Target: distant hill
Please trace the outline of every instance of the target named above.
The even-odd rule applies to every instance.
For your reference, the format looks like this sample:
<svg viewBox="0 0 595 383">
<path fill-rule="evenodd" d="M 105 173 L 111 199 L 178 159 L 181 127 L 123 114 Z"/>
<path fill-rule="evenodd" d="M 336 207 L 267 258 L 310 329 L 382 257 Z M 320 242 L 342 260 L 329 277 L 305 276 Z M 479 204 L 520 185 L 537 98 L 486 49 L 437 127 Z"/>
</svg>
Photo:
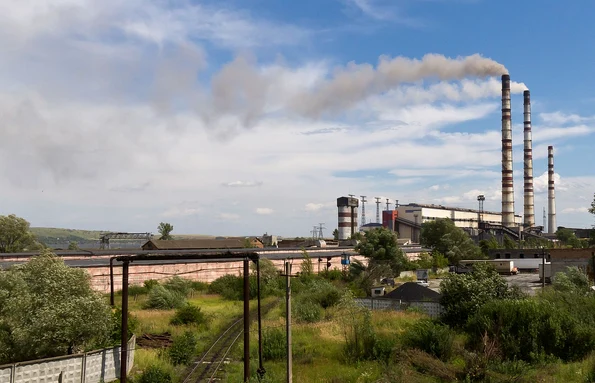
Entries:
<svg viewBox="0 0 595 383">
<path fill-rule="evenodd" d="M 99 243 L 99 239 L 102 233 L 106 233 L 110 230 L 98 231 L 57 228 L 35 227 L 31 227 L 31 231 L 36 237 L 38 241 L 50 247 L 57 248 L 67 248 L 70 242 L 76 242 L 82 248 L 98 248 Z M 112 247 L 123 247 L 127 248 L 132 247 L 136 248 L 143 244 L 146 240 L 111 240 Z M 176 235 L 172 235 L 174 239 L 194 239 L 213 238 L 215 236 L 195 234 L 184 234 Z M 159 233 L 153 233 L 155 239 L 159 238 Z"/>
<path fill-rule="evenodd" d="M 37 238 L 41 242 L 46 243 L 67 242 L 74 241 L 78 242 L 85 241 L 98 241 L 103 231 L 78 230 L 74 229 L 53 228 L 37 227 L 31 227 L 31 231 Z"/>
</svg>

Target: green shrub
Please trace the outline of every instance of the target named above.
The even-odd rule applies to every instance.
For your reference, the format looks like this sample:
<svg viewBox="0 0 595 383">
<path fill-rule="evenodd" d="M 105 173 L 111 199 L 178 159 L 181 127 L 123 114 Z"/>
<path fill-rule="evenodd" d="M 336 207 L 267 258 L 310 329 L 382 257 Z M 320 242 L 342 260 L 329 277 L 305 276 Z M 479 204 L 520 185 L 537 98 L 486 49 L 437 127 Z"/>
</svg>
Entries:
<svg viewBox="0 0 595 383">
<path fill-rule="evenodd" d="M 266 360 L 283 360 L 287 354 L 285 333 L 282 329 L 278 328 L 265 329 L 263 336 L 263 358 Z"/>
<path fill-rule="evenodd" d="M 292 314 L 298 322 L 313 323 L 321 320 L 322 317 L 321 308 L 318 304 L 307 298 L 303 298 L 295 301 L 292 307 Z"/>
<path fill-rule="evenodd" d="M 307 292 L 311 299 L 318 304 L 323 308 L 331 307 L 335 305 L 340 301 L 341 297 L 341 293 L 338 288 L 331 283 L 323 279 L 319 279 L 314 282 L 308 292 Z"/>
<path fill-rule="evenodd" d="M 153 287 L 150 291 L 148 299 L 145 305 L 145 308 L 154 309 L 159 309 L 166 310 L 178 308 L 182 306 L 186 303 L 185 297 L 180 293 L 176 291 L 166 289 L 165 287 L 160 285 Z"/>
<path fill-rule="evenodd" d="M 110 339 L 113 344 L 119 344 L 121 340 L 122 320 L 122 312 L 121 308 L 116 308 L 112 313 L 112 329 Z M 140 323 L 137 317 L 128 313 L 128 335 L 129 337 L 137 331 L 139 327 Z"/>
<path fill-rule="evenodd" d="M 168 351 L 169 358 L 174 365 L 186 364 L 190 363 L 192 359 L 196 352 L 198 341 L 194 333 L 190 331 L 186 331 L 185 333 L 179 336 L 174 338 L 173 342 Z"/>
<path fill-rule="evenodd" d="M 243 296 L 243 278 L 238 276 L 232 275 L 225 275 L 213 281 L 209 286 L 209 292 L 221 295 L 224 298 L 230 300 L 242 300 Z"/>
<path fill-rule="evenodd" d="M 182 278 L 178 276 L 174 276 L 162 285 L 169 290 L 177 292 L 184 296 L 188 296 L 192 289 L 192 283 L 190 280 Z"/>
<path fill-rule="evenodd" d="M 152 365 L 147 368 L 141 375 L 138 379 L 137 383 L 171 383 L 172 379 L 170 373 L 162 368 L 158 366 Z"/>
<path fill-rule="evenodd" d="M 145 287 L 147 291 L 149 291 L 156 286 L 160 285 L 159 281 L 158 280 L 150 279 L 144 281 L 144 287 Z"/>
<path fill-rule="evenodd" d="M 192 281 L 190 286 L 192 290 L 199 292 L 204 291 L 206 291 L 208 288 L 208 284 L 204 282 L 196 281 Z"/>
<path fill-rule="evenodd" d="M 139 297 L 137 296 L 141 295 L 147 294 L 148 291 L 146 287 L 145 286 L 137 285 L 132 285 L 128 287 L 128 295 L 133 297 L 134 298 Z"/>
<path fill-rule="evenodd" d="M 406 347 L 418 349 L 436 357 L 446 362 L 451 357 L 453 349 L 454 333 L 449 327 L 434 322 L 428 319 L 424 319 L 417 322 L 403 334 L 403 343 Z"/>
<path fill-rule="evenodd" d="M 472 345 L 481 345 L 484 335 L 497 341 L 503 358 L 510 360 L 518 359 L 528 362 L 534 362 L 553 357 L 567 361 L 581 359 L 595 348 L 595 332 L 591 326 L 580 322 L 581 318 L 574 317 L 570 312 L 549 301 L 534 299 L 526 300 L 504 300 L 491 302 L 482 307 L 479 311 L 469 322 L 467 327 Z"/>
<path fill-rule="evenodd" d="M 206 323 L 206 318 L 204 314 L 199 307 L 187 303 L 187 304 L 177 309 L 175 313 L 170 322 L 171 324 L 176 325 L 181 325 L 194 324 L 198 325 Z"/>
<path fill-rule="evenodd" d="M 341 280 L 344 278 L 343 272 L 341 270 L 335 269 L 331 269 L 333 270 L 324 270 L 320 272 L 320 276 L 324 278 L 325 279 L 332 281 Z"/>
</svg>

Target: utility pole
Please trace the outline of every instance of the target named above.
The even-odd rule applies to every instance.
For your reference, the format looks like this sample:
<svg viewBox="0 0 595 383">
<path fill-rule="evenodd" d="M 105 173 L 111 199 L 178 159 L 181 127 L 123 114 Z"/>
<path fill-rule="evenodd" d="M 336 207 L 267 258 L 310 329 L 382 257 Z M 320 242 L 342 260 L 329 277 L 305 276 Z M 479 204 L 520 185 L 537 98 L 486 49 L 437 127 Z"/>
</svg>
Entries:
<svg viewBox="0 0 595 383">
<path fill-rule="evenodd" d="M 380 223 L 380 210 L 381 198 L 379 197 L 375 197 L 376 201 L 377 208 L 376 209 L 376 223 Z"/>
<path fill-rule="evenodd" d="M 123 261 L 122 274 L 122 304 L 121 337 L 121 350 L 120 354 L 121 358 L 120 363 L 120 383 L 127 383 L 127 370 L 128 348 L 128 290 L 129 268 L 129 260 Z"/>
<path fill-rule="evenodd" d="M 286 383 L 292 383 L 292 349 L 291 326 L 291 288 L 290 284 L 291 272 L 291 263 L 287 261 L 285 263 L 286 291 L 286 325 L 287 367 L 287 374 Z"/>
<path fill-rule="evenodd" d="M 249 344 L 250 340 L 250 336 L 249 317 L 250 317 L 249 310 L 250 289 L 249 276 L 250 272 L 249 267 L 249 259 L 245 258 L 243 262 L 244 274 L 243 285 L 244 305 L 244 382 L 248 382 L 250 378 L 250 348 Z"/>
<path fill-rule="evenodd" d="M 391 203 L 388 201 L 390 201 L 387 197 L 386 200 L 386 210 L 389 211 L 390 211 L 390 207 Z"/>
</svg>

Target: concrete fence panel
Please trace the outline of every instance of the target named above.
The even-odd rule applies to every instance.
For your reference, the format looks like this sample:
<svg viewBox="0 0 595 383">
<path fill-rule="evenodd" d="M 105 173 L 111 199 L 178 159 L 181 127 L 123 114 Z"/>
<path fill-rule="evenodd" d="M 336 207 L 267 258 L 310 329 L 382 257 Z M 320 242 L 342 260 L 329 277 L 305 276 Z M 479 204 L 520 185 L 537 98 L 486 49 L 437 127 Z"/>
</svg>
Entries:
<svg viewBox="0 0 595 383">
<path fill-rule="evenodd" d="M 1 367 L 0 368 L 0 383 L 11 383 L 11 379 L 13 367 L 11 366 L 3 366 Z"/>
<path fill-rule="evenodd" d="M 0 366 L 0 383 L 95 383 L 115 381 L 120 375 L 120 347 L 106 349 L 80 354 L 46 359 L 17 363 L 12 365 Z M 134 361 L 134 351 L 136 344 L 136 339 L 133 335 L 128 344 L 129 355 L 128 353 L 127 372 L 132 369 Z"/>
<path fill-rule="evenodd" d="M 83 355 L 78 356 L 72 356 L 68 358 L 58 358 L 22 363 L 16 365 L 14 383 L 48 383 L 52 382 L 71 383 L 81 383 L 82 371 Z"/>
<path fill-rule="evenodd" d="M 441 315 L 443 311 L 441 304 L 437 302 L 427 302 L 423 301 L 407 302 L 402 302 L 395 300 L 384 298 L 356 298 L 355 301 L 360 305 L 371 310 L 385 310 L 402 311 L 409 307 L 416 307 L 431 317 L 435 318 Z"/>
</svg>

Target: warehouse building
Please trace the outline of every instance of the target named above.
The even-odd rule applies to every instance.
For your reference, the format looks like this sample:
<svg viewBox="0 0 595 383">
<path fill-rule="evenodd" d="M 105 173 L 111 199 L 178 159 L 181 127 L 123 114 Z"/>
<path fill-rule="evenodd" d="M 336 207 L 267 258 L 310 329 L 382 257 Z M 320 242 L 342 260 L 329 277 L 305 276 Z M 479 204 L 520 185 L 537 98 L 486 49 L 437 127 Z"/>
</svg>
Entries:
<svg viewBox="0 0 595 383">
<path fill-rule="evenodd" d="M 480 221 L 483 227 L 497 227 L 502 225 L 502 214 L 498 212 L 482 211 L 471 209 L 448 207 L 440 205 L 411 203 L 406 205 L 400 205 L 396 208 L 395 223 L 396 221 L 395 230 L 398 234 L 399 238 L 410 238 L 413 243 L 419 243 L 421 231 L 421 225 L 426 222 L 430 222 L 440 219 L 448 218 L 454 222 L 456 226 L 463 229 L 472 235 L 477 235 Z M 514 215 L 514 220 L 517 227 L 522 228 L 522 217 L 519 215 Z"/>
</svg>

